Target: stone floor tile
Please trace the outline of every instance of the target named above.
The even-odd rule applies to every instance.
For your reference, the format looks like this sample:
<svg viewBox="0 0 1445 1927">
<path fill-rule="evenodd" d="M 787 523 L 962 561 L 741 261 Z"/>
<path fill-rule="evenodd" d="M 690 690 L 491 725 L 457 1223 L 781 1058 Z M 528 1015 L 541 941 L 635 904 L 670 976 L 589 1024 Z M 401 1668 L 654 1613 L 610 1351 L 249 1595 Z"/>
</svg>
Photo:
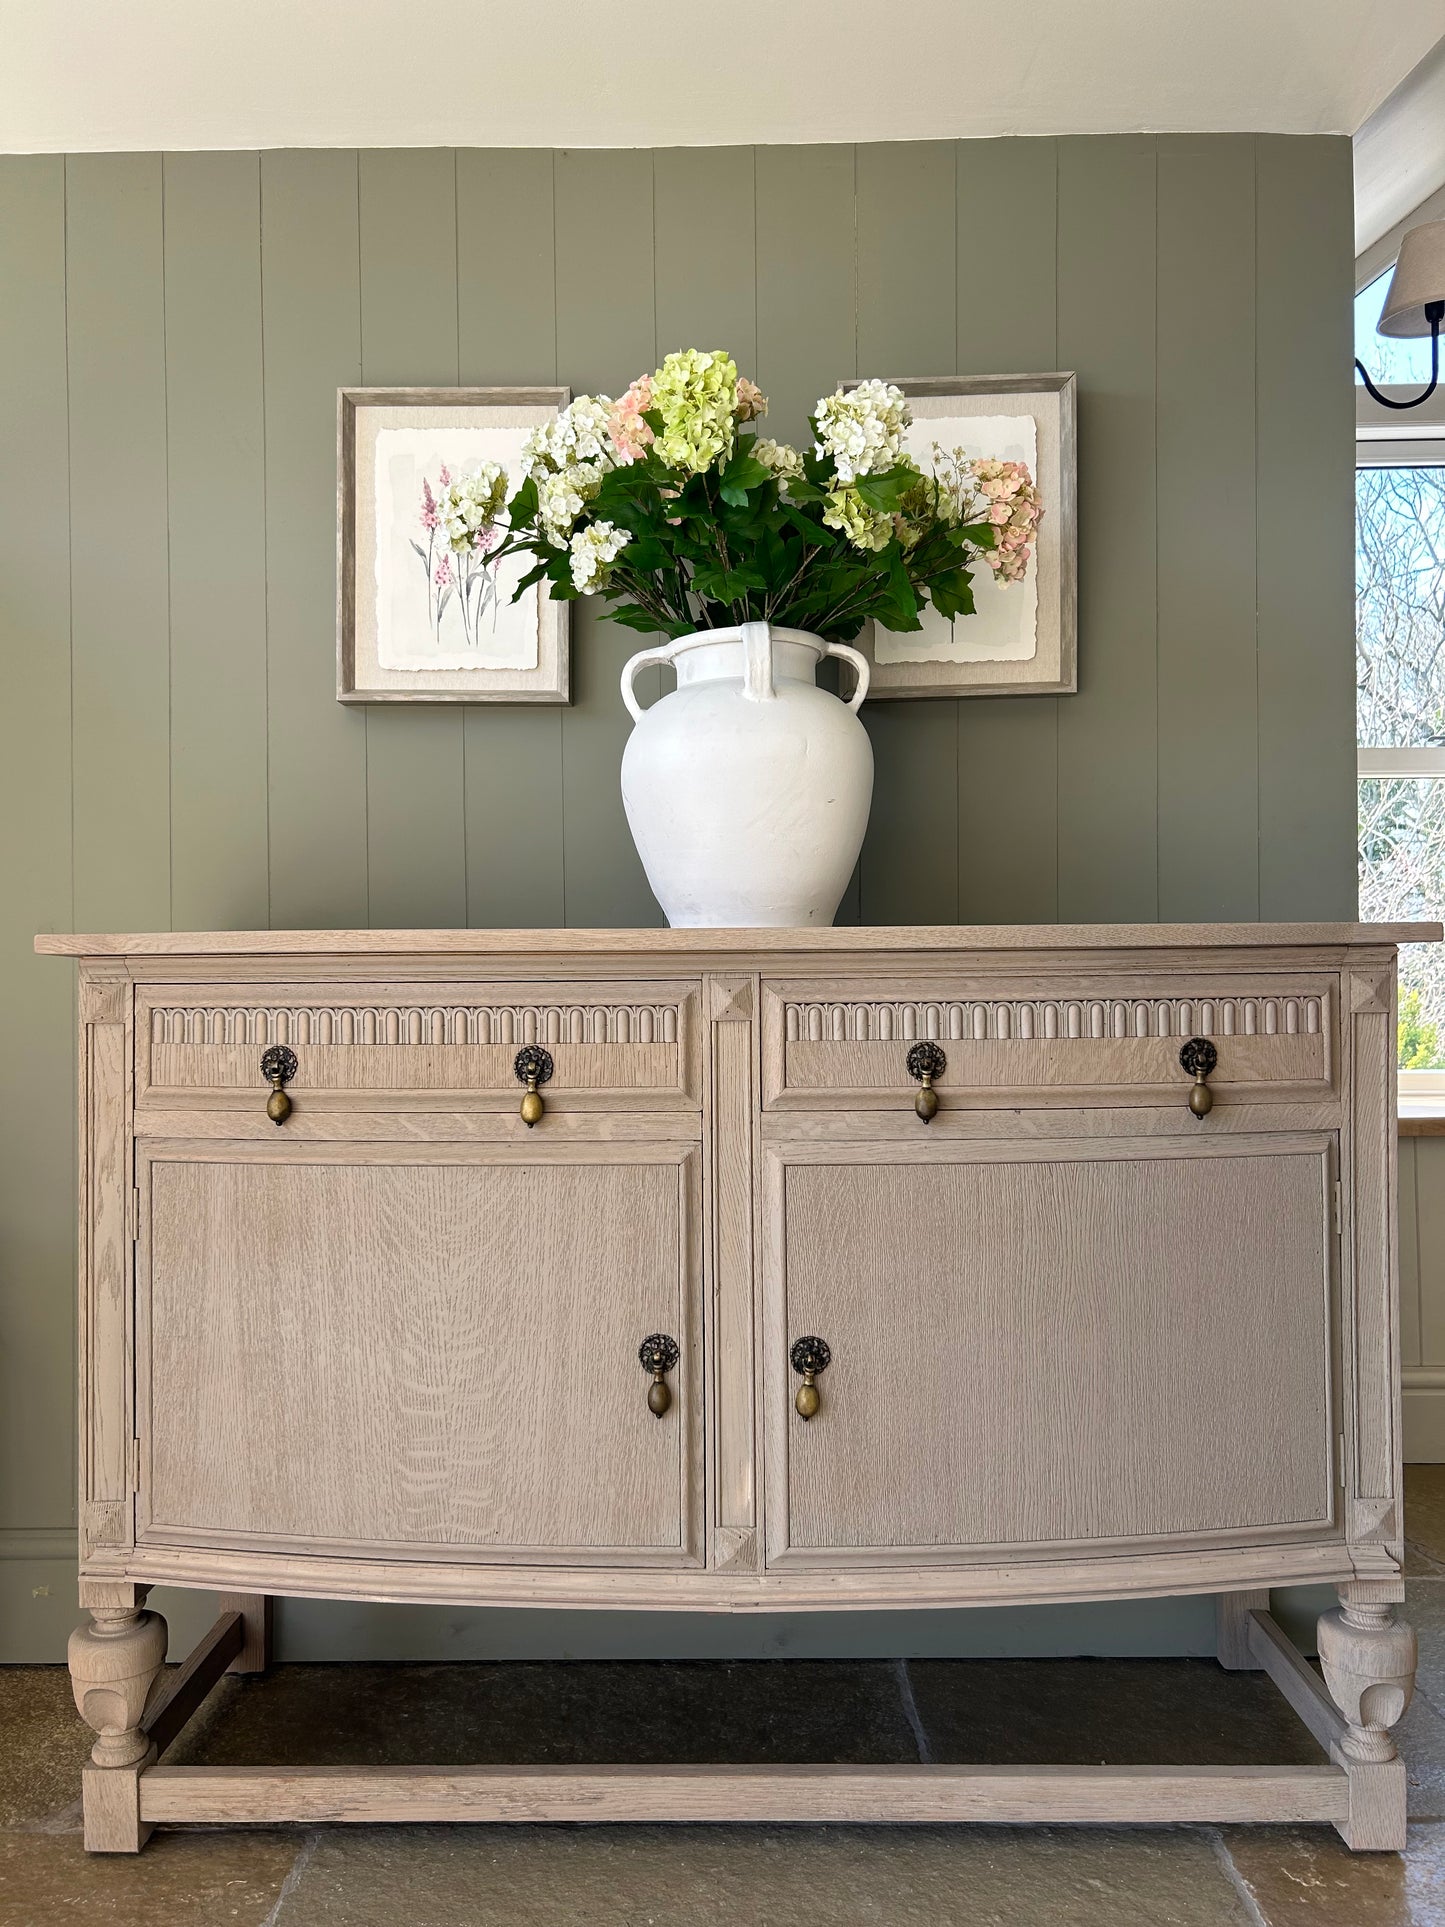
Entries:
<svg viewBox="0 0 1445 1927">
<path fill-rule="evenodd" d="M 1228 1828 L 1222 1833 L 1225 1847 L 1267 1927 L 1410 1927 L 1438 1927 L 1445 1918 L 1445 1824 L 1412 1825 L 1406 1854 L 1352 1853 L 1332 1829 L 1293 1827 Z"/>
<path fill-rule="evenodd" d="M 1445 1465 L 1421 1464 L 1404 1467 L 1404 1529 L 1408 1553 L 1415 1555 L 1407 1561 L 1407 1573 L 1412 1570 L 1445 1574 Z"/>
<path fill-rule="evenodd" d="M 1228 1673 L 1212 1660 L 1090 1660 L 1058 1661 L 912 1661 L 907 1668 L 916 1707 L 934 1759 L 943 1762 L 990 1762 L 1020 1764 L 1318 1764 L 1324 1756 L 1264 1673 Z"/>
<path fill-rule="evenodd" d="M 88 1855 L 78 1829 L 70 1833 L 0 1832 L 0 1927 L 252 1927 L 263 1927 L 271 1918 L 304 1837 L 275 1830 L 161 1831 L 139 1855 Z"/>
<path fill-rule="evenodd" d="M 333 1830 L 322 1834 L 279 1911 L 276 1927 L 605 1927 L 795 1927 L 811 1920 L 833 1927 L 1142 1927 L 1250 1927 L 1250 1913 L 1205 1834 L 1177 1831 L 762 1827 L 599 1827 L 550 1827 Z"/>
<path fill-rule="evenodd" d="M 1419 1666 L 1416 1682 L 1417 1694 L 1427 1699 L 1438 1713 L 1445 1717 L 1445 1574 L 1440 1577 L 1415 1577 L 1406 1579 L 1406 1600 L 1400 1611 L 1415 1629 L 1419 1644 Z"/>
<path fill-rule="evenodd" d="M 286 1665 L 261 1681 L 240 1680 L 223 1714 L 202 1730 L 189 1729 L 168 1756 L 173 1763 L 248 1764 L 521 1764 L 624 1763 L 913 1762 L 919 1757 L 891 1663 L 790 1661 L 609 1663 L 605 1662 L 405 1665 Z"/>
<path fill-rule="evenodd" d="M 76 1801 L 79 1795 L 81 1768 L 88 1757 L 94 1736 L 76 1711 L 66 1668 L 57 1666 L 20 1666 L 0 1668 L 0 1828 L 39 1824 Z"/>
</svg>

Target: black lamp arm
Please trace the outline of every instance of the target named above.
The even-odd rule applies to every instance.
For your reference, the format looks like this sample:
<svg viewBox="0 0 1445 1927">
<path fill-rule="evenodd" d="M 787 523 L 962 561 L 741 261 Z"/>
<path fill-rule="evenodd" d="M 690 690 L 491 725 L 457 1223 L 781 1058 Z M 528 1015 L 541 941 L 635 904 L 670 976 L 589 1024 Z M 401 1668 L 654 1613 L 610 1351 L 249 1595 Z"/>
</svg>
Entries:
<svg viewBox="0 0 1445 1927">
<path fill-rule="evenodd" d="M 1368 393 L 1380 405 L 1393 410 L 1407 410 L 1420 405 L 1429 399 L 1436 390 L 1439 379 L 1439 360 L 1441 327 L 1445 317 L 1445 300 L 1429 302 L 1425 308 L 1425 314 L 1431 328 L 1431 374 L 1429 383 L 1422 393 L 1409 400 L 1396 400 L 1384 395 L 1371 379 L 1362 362 L 1356 359 L 1355 366 Z"/>
</svg>

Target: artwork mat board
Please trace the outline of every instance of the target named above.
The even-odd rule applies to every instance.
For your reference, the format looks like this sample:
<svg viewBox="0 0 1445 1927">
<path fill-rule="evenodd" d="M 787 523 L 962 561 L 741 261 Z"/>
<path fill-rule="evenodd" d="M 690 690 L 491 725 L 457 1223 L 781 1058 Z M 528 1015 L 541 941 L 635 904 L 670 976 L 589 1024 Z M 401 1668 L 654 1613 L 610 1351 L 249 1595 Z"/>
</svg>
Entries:
<svg viewBox="0 0 1445 1927">
<path fill-rule="evenodd" d="M 972 453 L 991 452 L 968 447 L 967 422 L 1013 416 L 1031 417 L 1036 437 L 1038 482 L 1045 511 L 1030 572 L 1036 579 L 1036 626 L 1033 651 L 979 660 L 936 656 L 927 660 L 896 660 L 899 643 L 906 647 L 910 637 L 888 635 L 880 653 L 874 625 L 867 622 L 855 644 L 871 663 L 870 701 L 906 698 L 1075 693 L 1077 688 L 1076 381 L 1071 371 L 982 377 L 887 378 L 908 397 L 915 419 L 914 441 L 923 433 L 947 448 L 960 441 Z M 1007 597 L 1023 585 L 998 588 L 984 562 L 972 572 L 979 594 Z M 940 620 L 930 611 L 924 613 L 925 633 Z M 969 616 L 957 622 L 966 639 Z M 842 384 L 846 390 L 859 385 L 852 377 Z"/>
<path fill-rule="evenodd" d="M 540 583 L 530 591 L 537 608 L 537 666 L 533 669 L 477 668 L 399 669 L 381 665 L 377 631 L 376 444 L 382 429 L 528 429 L 552 418 L 572 399 L 568 387 L 345 389 L 338 391 L 338 700 L 351 703 L 442 702 L 553 704 L 570 702 L 569 604 L 552 600 Z"/>
</svg>

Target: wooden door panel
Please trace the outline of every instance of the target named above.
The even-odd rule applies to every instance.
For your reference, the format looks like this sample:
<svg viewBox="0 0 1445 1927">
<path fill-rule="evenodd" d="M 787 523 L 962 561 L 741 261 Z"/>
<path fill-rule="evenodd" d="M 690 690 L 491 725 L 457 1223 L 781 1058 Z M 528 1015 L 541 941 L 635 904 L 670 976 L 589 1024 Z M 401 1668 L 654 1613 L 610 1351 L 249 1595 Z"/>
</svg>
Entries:
<svg viewBox="0 0 1445 1927">
<path fill-rule="evenodd" d="M 695 1153 L 683 1147 L 601 1146 L 525 1154 L 497 1148 L 291 1147 L 284 1156 L 216 1144 L 157 1147 L 148 1164 L 141 1271 L 142 1543 L 273 1544 L 581 1563 L 694 1564 L 701 1439 Z M 679 1340 L 672 1410 L 660 1421 L 648 1411 L 638 1343 L 659 1329 Z"/>
<path fill-rule="evenodd" d="M 1332 1520 L 1329 1138 L 1255 1139 L 1186 1143 L 796 1147 L 771 1152 L 768 1185 L 767 1507 L 771 1558 L 818 1563 L 960 1556 L 973 1547 L 1288 1533 Z M 805 1424 L 794 1414 L 787 1348 L 798 1335 L 820 1334 L 832 1347 L 818 1416 Z"/>
</svg>

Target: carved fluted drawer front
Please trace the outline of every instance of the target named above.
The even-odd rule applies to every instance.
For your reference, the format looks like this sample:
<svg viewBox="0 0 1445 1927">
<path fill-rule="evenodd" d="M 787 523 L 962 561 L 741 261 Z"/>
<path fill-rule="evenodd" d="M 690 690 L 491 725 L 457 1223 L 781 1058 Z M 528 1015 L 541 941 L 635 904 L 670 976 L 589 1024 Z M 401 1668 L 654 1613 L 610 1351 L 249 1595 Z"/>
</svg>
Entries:
<svg viewBox="0 0 1445 1927">
<path fill-rule="evenodd" d="M 516 1111 L 523 1089 L 516 1066 L 520 1050 L 541 1046 L 551 1061 L 544 1092 L 546 1109 L 698 1109 L 696 986 L 684 981 L 594 985 L 445 985 L 247 988 L 156 986 L 137 995 L 137 1088 L 141 1102 L 163 1107 L 196 1103 L 261 1110 L 268 1091 L 260 1060 L 267 1049 L 284 1046 L 296 1059 L 286 1090 L 299 1118 L 309 1107 L 444 1108 L 458 1100 L 481 1108 Z"/>
<path fill-rule="evenodd" d="M 1325 1097 L 1333 1088 L 1335 995 L 1330 977 L 1303 973 L 1276 983 L 1203 981 L 1127 985 L 1098 983 L 978 989 L 940 981 L 917 987 L 860 982 L 845 996 L 819 997 L 815 985 L 779 983 L 764 985 L 764 1102 L 770 1108 L 895 1108 L 904 1116 L 916 1098 L 918 1067 L 909 1067 L 910 1050 L 922 1040 L 939 1045 L 946 1063 L 930 1079 L 941 1108 L 1009 1103 L 1155 1104 L 1187 1100 L 1191 1079 L 1180 1066 L 1180 1050 L 1193 1038 L 1209 1039 L 1218 1057 L 1209 1085 L 1225 1102 Z"/>
</svg>

